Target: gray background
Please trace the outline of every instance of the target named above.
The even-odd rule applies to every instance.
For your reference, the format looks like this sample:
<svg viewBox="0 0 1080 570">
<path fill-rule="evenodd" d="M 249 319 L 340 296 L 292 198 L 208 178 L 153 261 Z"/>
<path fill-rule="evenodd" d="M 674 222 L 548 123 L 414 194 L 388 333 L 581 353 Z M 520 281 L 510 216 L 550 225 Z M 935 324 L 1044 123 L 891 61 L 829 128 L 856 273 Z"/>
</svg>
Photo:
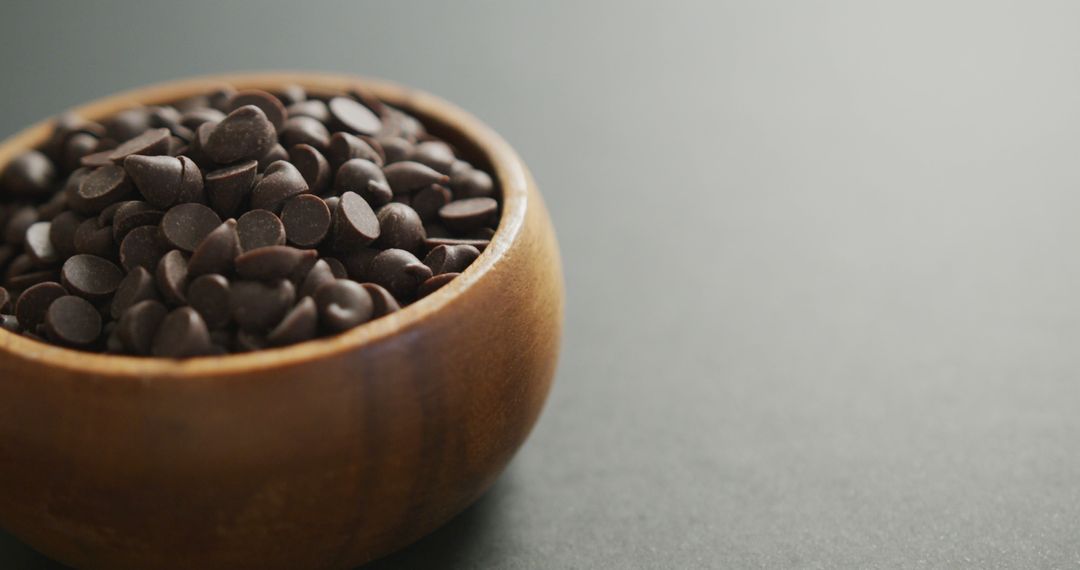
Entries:
<svg viewBox="0 0 1080 570">
<path fill-rule="evenodd" d="M 114 90 L 197 73 L 270 68 L 323 69 L 382 76 L 435 92 L 476 113 L 503 134 L 530 163 L 551 208 L 564 254 L 568 297 L 565 343 L 557 384 L 539 427 L 495 489 L 463 517 L 379 567 L 456 568 L 1074 568 L 1080 565 L 1080 39 L 1077 2 L 835 1 L 657 2 L 278 3 L 260 2 L 4 3 L 0 17 L 0 135 Z M 1 537 L 0 556 L 4 568 L 50 566 L 14 539 Z"/>
</svg>

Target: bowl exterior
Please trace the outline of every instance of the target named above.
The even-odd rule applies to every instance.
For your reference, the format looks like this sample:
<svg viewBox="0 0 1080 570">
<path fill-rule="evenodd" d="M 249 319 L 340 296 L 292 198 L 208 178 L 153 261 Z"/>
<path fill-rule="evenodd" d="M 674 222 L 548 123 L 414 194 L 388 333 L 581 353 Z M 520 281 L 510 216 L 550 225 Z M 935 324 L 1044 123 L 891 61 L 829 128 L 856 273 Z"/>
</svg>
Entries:
<svg viewBox="0 0 1080 570">
<path fill-rule="evenodd" d="M 393 332 L 314 356 L 274 360 L 272 365 L 189 374 L 182 363 L 140 375 L 80 370 L 77 362 L 60 365 L 0 346 L 0 524 L 47 555 L 79 568 L 350 568 L 400 548 L 436 528 L 474 501 L 492 484 L 537 421 L 555 371 L 562 321 L 562 279 L 557 247 L 548 214 L 530 176 L 523 168 L 523 215 L 514 235 L 486 268 L 440 300 L 426 299 L 405 311 L 426 311 L 422 319 L 404 320 Z"/>
</svg>

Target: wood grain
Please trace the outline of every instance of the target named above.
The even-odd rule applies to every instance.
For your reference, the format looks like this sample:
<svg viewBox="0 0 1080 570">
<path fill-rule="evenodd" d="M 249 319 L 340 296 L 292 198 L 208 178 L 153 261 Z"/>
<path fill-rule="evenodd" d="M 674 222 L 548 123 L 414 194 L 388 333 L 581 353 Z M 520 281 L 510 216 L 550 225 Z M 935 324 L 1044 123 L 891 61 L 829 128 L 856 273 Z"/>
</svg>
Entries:
<svg viewBox="0 0 1080 570">
<path fill-rule="evenodd" d="M 45 554 L 78 568 L 350 568 L 411 543 L 465 508 L 491 485 L 529 433 L 543 406 L 555 370 L 562 323 L 563 289 L 557 246 L 547 212 L 528 170 L 507 143 L 471 115 L 431 95 L 384 82 L 337 75 L 270 73 L 200 78 L 139 89 L 91 103 L 75 110 L 87 118 L 100 118 L 134 105 L 162 103 L 205 91 L 219 84 L 270 89 L 297 82 L 313 92 L 339 91 L 360 84 L 388 102 L 409 110 L 493 171 L 504 196 L 503 217 L 490 247 L 458 279 L 411 307 L 333 338 L 252 354 L 173 361 L 78 353 L 0 331 L 0 525 Z M 38 124 L 0 144 L 0 165 L 47 137 L 49 124 Z"/>
</svg>

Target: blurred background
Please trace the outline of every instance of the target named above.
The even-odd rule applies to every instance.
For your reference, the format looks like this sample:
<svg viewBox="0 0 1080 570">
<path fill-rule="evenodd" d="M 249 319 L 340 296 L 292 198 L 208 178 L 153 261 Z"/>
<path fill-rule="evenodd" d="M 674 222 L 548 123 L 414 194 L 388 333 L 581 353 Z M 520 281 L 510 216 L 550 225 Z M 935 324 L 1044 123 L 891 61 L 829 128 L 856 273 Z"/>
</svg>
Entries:
<svg viewBox="0 0 1080 570">
<path fill-rule="evenodd" d="M 684 2 L 32 2 L 11 0 L 0 6 L 0 137 L 86 100 L 136 86 L 195 74 L 258 69 L 327 70 L 383 77 L 436 93 L 473 112 L 507 138 L 532 168 L 552 212 L 564 255 L 568 299 L 562 363 L 548 407 L 532 437 L 492 492 L 457 520 L 376 568 L 1058 568 L 1080 564 L 1080 178 L 1080 3 L 985 0 Z M 54 568 L 11 536 L 0 534 L 0 567 Z"/>
</svg>

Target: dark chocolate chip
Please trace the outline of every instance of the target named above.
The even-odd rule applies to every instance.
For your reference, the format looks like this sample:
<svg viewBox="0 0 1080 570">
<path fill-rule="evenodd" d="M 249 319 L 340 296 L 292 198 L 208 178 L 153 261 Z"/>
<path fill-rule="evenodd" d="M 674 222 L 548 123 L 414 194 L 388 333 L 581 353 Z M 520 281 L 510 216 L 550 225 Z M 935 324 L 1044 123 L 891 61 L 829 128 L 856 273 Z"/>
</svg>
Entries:
<svg viewBox="0 0 1080 570">
<path fill-rule="evenodd" d="M 0 314 L 0 329 L 2 329 L 12 333 L 18 333 L 20 329 L 20 325 L 16 316 L 9 314 Z"/>
<path fill-rule="evenodd" d="M 205 175 L 205 185 L 209 204 L 220 216 L 227 217 L 235 215 L 246 197 L 250 194 L 257 171 L 258 161 L 250 160 L 210 172 Z"/>
<path fill-rule="evenodd" d="M 237 274 L 244 279 L 265 281 L 291 277 L 296 270 L 306 261 L 317 259 L 318 255 L 314 250 L 299 249 L 287 246 L 269 246 L 248 251 L 237 257 L 235 261 L 235 269 Z"/>
<path fill-rule="evenodd" d="M 354 135 L 344 132 L 337 132 L 330 137 L 327 150 L 327 158 L 330 162 L 333 170 L 337 170 L 344 163 L 353 159 L 364 159 L 380 165 L 384 162 L 382 155 L 368 142 Z"/>
<path fill-rule="evenodd" d="M 359 194 L 352 192 L 346 192 L 341 197 L 334 214 L 333 227 L 334 225 L 335 246 L 342 251 L 365 245 L 380 237 L 380 226 L 378 218 L 370 206 Z"/>
<path fill-rule="evenodd" d="M 48 265 L 58 261 L 58 254 L 50 239 L 51 226 L 51 222 L 38 222 L 33 224 L 27 229 L 25 239 L 25 246 L 26 252 L 34 261 L 37 265 Z"/>
<path fill-rule="evenodd" d="M 395 195 L 408 194 L 416 190 L 435 184 L 446 184 L 449 180 L 448 176 L 431 168 L 427 165 L 412 161 L 401 161 L 389 165 L 384 168 L 385 177 Z"/>
<path fill-rule="evenodd" d="M 100 313 L 91 303 L 80 297 L 69 295 L 58 298 L 51 303 L 46 313 L 45 320 L 46 333 L 49 339 L 56 343 L 76 347 L 86 347 L 94 343 L 101 336 L 102 328 L 102 319 Z"/>
<path fill-rule="evenodd" d="M 311 192 L 321 194 L 330 186 L 331 172 L 329 163 L 320 151 L 308 144 L 298 144 L 289 149 L 289 160 L 301 174 L 308 185 Z"/>
<path fill-rule="evenodd" d="M 137 303 L 147 300 L 160 300 L 154 277 L 144 267 L 135 267 L 120 283 L 110 305 L 110 314 L 115 319 L 120 319 L 128 309 Z"/>
<path fill-rule="evenodd" d="M 265 210 L 254 209 L 241 216 L 236 224 L 242 250 L 247 251 L 269 246 L 286 244 L 286 236 L 285 229 L 280 219 L 272 212 Z"/>
<path fill-rule="evenodd" d="M 480 255 L 480 251 L 475 247 L 470 245 L 440 245 L 429 252 L 423 261 L 432 271 L 434 275 L 446 273 L 460 273 L 467 267 Z"/>
<path fill-rule="evenodd" d="M 449 184 L 454 191 L 455 197 L 459 199 L 468 198 L 480 198 L 485 197 L 490 198 L 494 197 L 494 184 L 490 175 L 482 170 L 470 168 L 461 172 L 456 172 L 452 174 Z"/>
<path fill-rule="evenodd" d="M 242 160 L 258 159 L 265 155 L 277 142 L 274 126 L 261 109 L 253 105 L 245 105 L 234 110 L 223 120 L 214 127 L 205 142 L 200 147 L 211 159 L 220 164 L 228 164 Z"/>
<path fill-rule="evenodd" d="M 287 111 L 289 117 L 296 117 L 303 116 L 312 118 L 326 124 L 330 119 L 330 114 L 325 102 L 315 99 L 309 99 L 309 100 L 298 102 L 288 106 Z"/>
<path fill-rule="evenodd" d="M 400 309 L 400 305 L 390 292 L 383 287 L 377 284 L 368 282 L 361 284 L 371 297 L 373 304 L 373 313 L 372 318 L 377 318 L 396 311 Z"/>
<path fill-rule="evenodd" d="M 60 162 L 62 167 L 66 171 L 71 171 L 76 169 L 81 166 L 81 161 L 83 157 L 96 152 L 100 140 L 95 136 L 88 133 L 75 133 L 65 142 Z"/>
<path fill-rule="evenodd" d="M 65 261 L 61 270 L 61 278 L 64 285 L 70 292 L 91 300 L 101 300 L 113 294 L 117 289 L 124 276 L 123 271 L 113 263 L 101 257 L 85 254 L 78 254 Z"/>
<path fill-rule="evenodd" d="M 93 171 L 81 181 L 77 193 L 82 202 L 89 208 L 99 212 L 106 207 L 127 198 L 133 191 L 131 180 L 124 169 L 115 165 L 106 165 Z"/>
<path fill-rule="evenodd" d="M 233 219 L 228 219 L 205 237 L 195 250 L 189 261 L 188 268 L 189 275 L 193 277 L 210 273 L 228 274 L 232 272 L 235 258 L 242 253 L 237 227 L 237 222 Z"/>
<path fill-rule="evenodd" d="M 380 235 L 375 245 L 380 248 L 386 249 L 395 248 L 417 253 L 421 251 L 426 235 L 422 221 L 416 211 L 404 204 L 393 202 L 382 207 L 378 212 L 377 217 L 380 229 Z"/>
<path fill-rule="evenodd" d="M 166 317 L 168 310 L 165 305 L 156 300 L 148 299 L 134 304 L 125 311 L 117 323 L 116 334 L 126 351 L 134 355 L 146 356 L 151 354 L 152 345 L 156 335 Z"/>
<path fill-rule="evenodd" d="M 452 193 L 446 188 L 437 184 L 433 184 L 416 192 L 411 199 L 411 206 L 425 223 L 435 222 L 440 219 L 438 214 L 440 209 L 451 201 L 453 197 Z"/>
<path fill-rule="evenodd" d="M 165 213 L 161 223 L 162 234 L 166 241 L 173 247 L 191 253 L 202 241 L 205 237 L 222 223 L 220 217 L 209 207 L 201 204 L 193 203 L 176 205 Z"/>
<path fill-rule="evenodd" d="M 292 245 L 304 248 L 310 248 L 318 246 L 326 236 L 330 228 L 331 222 L 331 213 L 322 199 L 309 193 L 290 198 L 285 204 L 282 210 L 281 220 L 285 228 L 287 241 Z"/>
<path fill-rule="evenodd" d="M 370 294 L 359 284 L 350 280 L 336 280 L 318 287 L 314 295 L 314 300 L 319 312 L 319 319 L 323 326 L 334 332 L 340 332 L 364 323 L 372 318 L 373 310 L 373 304 Z"/>
<path fill-rule="evenodd" d="M 413 151 L 413 145 L 408 141 L 399 137 L 383 137 L 378 140 L 384 151 L 386 164 L 391 164 L 407 160 Z"/>
<path fill-rule="evenodd" d="M 160 259 L 155 274 L 155 282 L 165 301 L 173 305 L 182 305 L 187 303 L 186 292 L 188 274 L 187 261 L 183 252 L 174 249 L 170 251 Z"/>
<path fill-rule="evenodd" d="M 32 286 L 23 291 L 16 302 L 14 315 L 22 327 L 28 329 L 33 329 L 44 322 L 48 308 L 55 300 L 68 295 L 67 290 L 57 282 L 43 282 Z"/>
<path fill-rule="evenodd" d="M 133 155 L 124 160 L 124 167 L 139 192 L 147 202 L 160 209 L 165 209 L 171 207 L 179 202 L 183 177 L 183 164 L 179 158 L 168 156 L 151 156 Z"/>
<path fill-rule="evenodd" d="M 493 198 L 468 198 L 451 202 L 439 210 L 440 218 L 447 227 L 454 231 L 465 232 L 494 224 L 497 220 L 498 204 Z"/>
<path fill-rule="evenodd" d="M 9 314 L 13 308 L 12 305 L 12 297 L 8 290 L 0 286 L 0 313 Z"/>
<path fill-rule="evenodd" d="M 136 267 L 142 267 L 150 271 L 155 271 L 158 261 L 169 249 L 162 236 L 159 226 L 141 226 L 129 232 L 120 245 L 119 255 L 122 266 L 128 271 L 132 271 Z M 111 241 L 111 231 L 109 237 Z"/>
<path fill-rule="evenodd" d="M 183 358 L 206 355 L 211 353 L 213 348 L 207 326 L 198 312 L 190 307 L 181 307 L 168 314 L 161 323 L 154 337 L 152 348 L 152 355 L 160 357 Z"/>
<path fill-rule="evenodd" d="M 357 134 L 374 135 L 378 133 L 382 127 L 382 123 L 376 114 L 360 103 L 352 99 L 344 97 L 335 97 L 328 102 L 328 108 L 333 119 L 341 128 Z"/>
<path fill-rule="evenodd" d="M 263 209 L 278 212 L 284 201 L 294 196 L 308 192 L 309 188 L 302 174 L 290 163 L 286 161 L 276 161 L 266 170 L 263 177 L 254 187 L 251 197 L 251 208 L 256 209 Z"/>
<path fill-rule="evenodd" d="M 371 261 L 367 276 L 370 281 L 382 286 L 392 293 L 397 300 L 407 302 L 415 298 L 418 286 L 432 276 L 431 270 L 411 253 L 400 249 L 387 249 L 375 256 Z"/>
<path fill-rule="evenodd" d="M 205 204 L 206 200 L 203 183 L 203 176 L 201 170 L 195 162 L 190 158 L 186 156 L 179 156 L 182 166 L 182 174 L 179 195 L 179 202 L 183 203 L 190 202 Z"/>
<path fill-rule="evenodd" d="M 10 217 L 4 231 L 4 242 L 17 246 L 23 244 L 26 236 L 26 233 L 30 226 L 39 221 L 39 214 L 37 210 L 32 207 L 21 207 L 14 212 Z"/>
<path fill-rule="evenodd" d="M 12 290 L 17 291 L 27 289 L 35 285 L 46 282 L 55 281 L 60 278 L 58 272 L 54 269 L 48 269 L 44 270 L 26 272 L 9 276 L 6 281 L 5 285 Z"/>
<path fill-rule="evenodd" d="M 348 277 L 359 282 L 367 281 L 371 262 L 380 251 L 373 248 L 362 248 L 344 252 L 338 252 L 340 259 L 347 271 Z"/>
<path fill-rule="evenodd" d="M 181 117 L 181 124 L 190 130 L 195 131 L 203 124 L 208 122 L 213 123 L 217 123 L 224 119 L 226 115 L 222 112 L 216 109 L 205 107 L 203 108 L 194 108 L 184 113 Z"/>
<path fill-rule="evenodd" d="M 461 274 L 459 273 L 443 273 L 431 277 L 423 282 L 418 289 L 417 294 L 418 299 L 423 298 L 433 293 L 448 283 Z"/>
<path fill-rule="evenodd" d="M 313 295 L 316 290 L 324 284 L 332 282 L 339 277 L 334 275 L 332 269 L 325 259 L 320 259 L 314 264 L 305 277 L 299 291 L 299 296 L 304 297 Z"/>
<path fill-rule="evenodd" d="M 294 104 L 305 101 L 307 98 L 306 90 L 300 85 L 296 84 L 291 84 L 282 88 L 281 92 L 275 93 L 275 96 L 287 107 Z"/>
<path fill-rule="evenodd" d="M 285 346 L 309 340 L 315 337 L 318 331 L 319 320 L 317 307 L 312 298 L 306 297 L 301 300 L 282 320 L 267 337 L 267 342 L 272 346 Z"/>
<path fill-rule="evenodd" d="M 319 149 L 327 149 L 329 142 L 330 134 L 324 124 L 315 119 L 308 117 L 301 116 L 289 118 L 285 123 L 280 134 L 282 146 L 289 147 L 299 144 L 306 144 Z"/>
<path fill-rule="evenodd" d="M 456 159 L 453 151 L 448 144 L 441 141 L 426 141 L 416 145 L 410 154 L 408 160 L 424 164 L 435 170 L 445 174 L 449 174 L 452 166 Z"/>
<path fill-rule="evenodd" d="M 470 245 L 477 248 L 479 251 L 483 252 L 489 244 L 489 240 L 483 239 L 463 239 L 444 237 L 428 237 L 424 242 L 426 248 L 433 249 L 441 245 Z"/>
<path fill-rule="evenodd" d="M 146 202 L 140 201 L 128 201 L 119 204 L 114 214 L 112 222 L 113 235 L 115 243 L 121 243 L 128 232 L 140 226 L 155 225 L 160 224 L 164 214 L 154 206 Z"/>
<path fill-rule="evenodd" d="M 376 207 L 386 204 L 392 199 L 393 195 L 388 182 L 382 170 L 377 164 L 365 159 L 351 159 L 340 166 L 334 178 L 334 192 L 338 195 L 351 191 L 359 194 L 372 205 Z"/>
<path fill-rule="evenodd" d="M 342 279 L 347 278 L 348 274 L 344 264 L 338 259 L 331 257 L 324 257 L 323 259 L 329 266 L 333 275 L 337 278 Z"/>
<path fill-rule="evenodd" d="M 56 175 L 56 168 L 50 159 L 44 154 L 35 150 L 29 150 L 18 155 L 7 164 L 0 176 L 0 186 L 9 194 L 20 197 L 40 197 L 47 194 L 51 189 Z"/>
<path fill-rule="evenodd" d="M 195 278 L 188 287 L 187 294 L 191 307 L 200 313 L 204 320 L 211 329 L 219 329 L 227 326 L 230 321 L 230 288 L 229 281 L 223 276 L 219 274 L 206 274 Z"/>
<path fill-rule="evenodd" d="M 69 196 L 67 192 L 57 192 L 45 203 L 38 207 L 39 219 L 42 221 L 50 221 L 64 211 L 68 209 L 67 203 Z"/>
<path fill-rule="evenodd" d="M 228 103 L 228 107 L 233 110 L 249 105 L 254 105 L 264 112 L 267 118 L 277 130 L 281 130 L 288 116 L 286 108 L 278 98 L 271 94 L 260 90 L 250 89 L 236 92 Z"/>
<path fill-rule="evenodd" d="M 285 278 L 267 283 L 256 281 L 239 281 L 232 284 L 230 292 L 230 311 L 234 320 L 241 329 L 251 332 L 259 332 L 264 334 L 280 323 L 295 301 L 295 289 L 293 284 Z"/>
<path fill-rule="evenodd" d="M 168 154 L 171 132 L 166 127 L 148 130 L 122 143 L 111 152 L 109 159 L 116 165 L 121 165 L 128 156 L 137 155 L 154 156 Z"/>
<path fill-rule="evenodd" d="M 274 163 L 280 161 L 287 161 L 289 157 L 285 148 L 281 144 L 276 144 L 265 154 L 258 159 L 258 170 L 261 172 L 266 170 Z"/>
<path fill-rule="evenodd" d="M 122 111 L 105 120 L 103 124 L 106 130 L 107 136 L 120 141 L 125 141 L 134 138 L 145 131 L 150 128 L 150 122 L 149 111 L 145 108 L 139 107 Z"/>
</svg>

